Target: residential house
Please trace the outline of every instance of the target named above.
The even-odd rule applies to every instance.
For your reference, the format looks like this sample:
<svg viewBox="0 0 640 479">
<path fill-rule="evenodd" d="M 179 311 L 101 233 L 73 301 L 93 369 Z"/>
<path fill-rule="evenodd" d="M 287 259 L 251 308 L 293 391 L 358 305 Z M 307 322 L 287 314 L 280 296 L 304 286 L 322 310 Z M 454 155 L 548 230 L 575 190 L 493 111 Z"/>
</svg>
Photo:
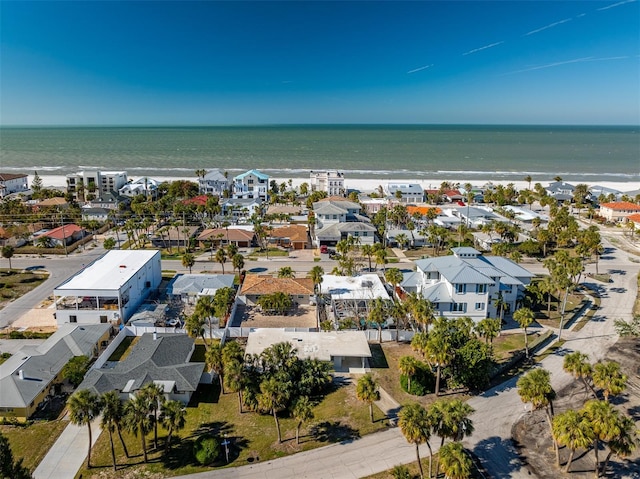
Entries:
<svg viewBox="0 0 640 479">
<path fill-rule="evenodd" d="M 204 177 L 200 177 L 198 180 L 199 186 L 199 194 L 207 194 L 220 197 L 226 196 L 228 194 L 230 187 L 230 182 L 226 175 L 219 169 L 214 169 L 207 172 Z"/>
<path fill-rule="evenodd" d="M 93 220 L 102 222 L 106 222 L 109 218 L 109 214 L 111 210 L 104 208 L 96 208 L 85 206 L 81 207 L 82 221 L 89 221 Z"/>
<path fill-rule="evenodd" d="M 454 202 L 462 201 L 464 198 L 462 194 L 459 190 L 455 189 L 444 190 L 436 189 L 426 189 L 425 192 L 429 202 L 438 203 L 446 201 L 451 203 Z"/>
<path fill-rule="evenodd" d="M 260 199 L 265 202 L 268 200 L 269 176 L 257 170 L 253 169 L 234 177 L 233 185 L 233 198 L 254 199 Z"/>
<path fill-rule="evenodd" d="M 493 212 L 492 208 L 479 206 L 457 206 L 450 210 L 449 210 L 452 214 L 460 219 L 462 223 L 474 228 L 479 228 L 489 223 L 497 221 L 507 222 L 509 220 Z"/>
<path fill-rule="evenodd" d="M 217 248 L 223 245 L 230 244 L 234 244 L 240 248 L 246 248 L 254 246 L 256 241 L 255 234 L 252 228 L 227 227 L 229 228 L 210 228 L 203 231 L 198 235 L 197 240 L 201 248 L 209 248 L 213 247 Z"/>
<path fill-rule="evenodd" d="M 111 250 L 106 253 L 56 287 L 53 291 L 56 317 L 58 324 L 71 323 L 105 323 L 109 322 L 125 324 L 141 303 L 160 286 L 161 278 L 160 250 Z"/>
<path fill-rule="evenodd" d="M 93 208 L 103 208 L 111 210 L 119 210 L 121 204 L 128 205 L 130 202 L 130 198 L 119 194 L 115 190 L 110 192 L 104 192 L 98 197 L 91 199 L 86 199 L 83 205 Z"/>
<path fill-rule="evenodd" d="M 314 286 L 313 281 L 309 278 L 279 278 L 269 275 L 247 274 L 244 280 L 239 293 L 240 301 L 246 304 L 257 304 L 258 299 L 264 295 L 279 292 L 283 292 L 291 296 L 295 303 L 306 305 L 311 303 L 314 296 Z"/>
<path fill-rule="evenodd" d="M 68 202 L 62 197 L 54 197 L 48 198 L 36 202 L 35 200 L 28 202 L 31 204 L 34 211 L 41 211 L 46 208 L 61 210 L 66 210 L 69 206 Z"/>
<path fill-rule="evenodd" d="M 179 300 L 184 303 L 192 305 L 196 303 L 199 297 L 204 296 L 214 296 L 217 290 L 225 287 L 234 288 L 235 275 L 231 274 L 179 274 L 172 279 L 167 287 L 167 296 L 171 299 Z"/>
<path fill-rule="evenodd" d="M 545 189 L 548 195 L 554 197 L 558 202 L 573 201 L 573 195 L 575 190 L 575 186 L 570 184 L 563 181 L 554 181 L 549 184 Z"/>
<path fill-rule="evenodd" d="M 67 246 L 72 244 L 86 236 L 87 232 L 81 227 L 75 224 L 67 224 L 47 231 L 35 238 L 37 241 L 41 236 L 49 238 L 50 245 L 57 247 Z"/>
<path fill-rule="evenodd" d="M 599 214 L 608 221 L 613 222 L 622 222 L 627 221 L 627 217 L 632 214 L 640 212 L 640 205 L 626 201 L 619 201 L 617 202 L 613 202 L 600 204 Z"/>
<path fill-rule="evenodd" d="M 222 211 L 222 216 L 231 220 L 231 222 L 235 224 L 245 222 L 252 216 L 255 214 L 261 214 L 263 204 L 263 200 L 257 197 L 255 198 L 230 198 L 219 201 Z"/>
<path fill-rule="evenodd" d="M 429 244 L 427 236 L 421 232 L 421 230 L 414 228 L 413 230 L 405 229 L 387 229 L 385 232 L 385 236 L 387 240 L 387 245 L 393 247 L 400 247 L 398 240 L 398 235 L 405 235 L 406 241 L 403 246 L 404 248 L 408 247 L 412 248 L 425 246 Z"/>
<path fill-rule="evenodd" d="M 484 256 L 478 250 L 468 247 L 452 248 L 453 255 L 416 260 L 416 272 L 405 273 L 401 287 L 408 292 L 416 292 L 431 302 L 437 315 L 448 317 L 468 316 L 475 321 L 488 317 L 495 317 L 499 316 L 495 303 L 497 298 L 501 297 L 509 311 L 514 311 L 518 300 L 524 295 L 524 289 L 535 275 L 509 259 L 498 256 Z"/>
<path fill-rule="evenodd" d="M 363 331 L 302 332 L 294 332 L 276 328 L 259 328 L 249 332 L 245 354 L 250 355 L 259 355 L 266 349 L 276 344 L 284 342 L 290 343 L 293 347 L 296 355 L 300 360 L 311 359 L 330 362 L 334 370 L 355 373 L 365 373 L 368 365 L 368 359 L 372 356 L 367 339 Z"/>
<path fill-rule="evenodd" d="M 353 277 L 349 276 L 342 276 L 325 274 L 320 285 L 320 291 L 322 295 L 326 295 L 330 297 L 331 305 L 331 310 L 335 319 L 355 318 L 367 318 L 370 307 L 372 301 L 377 298 L 389 300 L 390 296 L 381 280 L 377 274 L 365 274 Z"/>
<path fill-rule="evenodd" d="M 310 171 L 310 185 L 312 191 L 324 191 L 330 196 L 340 196 L 344 197 L 346 194 L 346 190 L 344 184 L 344 174 L 335 170 L 331 171 Z"/>
<path fill-rule="evenodd" d="M 166 400 L 177 400 L 186 405 L 197 388 L 203 376 L 205 364 L 201 362 L 190 362 L 196 346 L 194 340 L 185 334 L 168 334 L 146 333 L 139 337 L 138 341 L 130 346 L 131 352 L 123 359 L 115 363 L 107 363 L 100 368 L 91 368 L 78 389 L 87 389 L 95 394 L 101 395 L 108 391 L 116 391 L 123 401 L 133 398 L 140 389 L 151 382 L 162 388 Z"/>
<path fill-rule="evenodd" d="M 306 226 L 300 225 L 290 225 L 276 228 L 270 233 L 270 243 L 285 248 L 290 248 L 296 250 L 308 248 L 310 244 L 308 231 Z"/>
<path fill-rule="evenodd" d="M 25 192 L 29 190 L 28 183 L 28 175 L 24 174 L 20 174 L 0 173 L 0 198 L 3 198 L 11 194 L 16 193 Z"/>
<path fill-rule="evenodd" d="M 60 326 L 55 333 L 39 346 L 24 346 L 0 366 L 0 418 L 24 421 L 28 419 L 52 396 L 60 393 L 63 381 L 62 368 L 74 357 L 83 355 L 93 359 L 107 344 L 112 332 L 111 326 L 107 324 L 86 325 L 66 324 Z"/>
<path fill-rule="evenodd" d="M 633 228 L 636 230 L 640 230 L 640 213 L 636 213 L 629 215 L 627 218 L 627 222 L 629 222 L 633 223 Z"/>
<path fill-rule="evenodd" d="M 118 189 L 119 195 L 129 197 L 131 198 L 140 195 L 151 198 L 156 198 L 159 184 L 159 181 L 147 177 L 143 177 L 128 183 Z"/>
<path fill-rule="evenodd" d="M 180 226 L 174 227 L 160 228 L 156 230 L 155 235 L 151 239 L 152 246 L 158 248 L 187 247 L 190 243 L 191 239 L 195 237 L 200 227 L 196 226 Z"/>
<path fill-rule="evenodd" d="M 403 203 L 423 203 L 425 195 L 422 186 L 416 183 L 387 183 L 384 188 L 386 196 L 391 199 L 399 201 Z"/>
<path fill-rule="evenodd" d="M 314 230 L 315 234 L 313 241 L 316 246 L 326 245 L 329 246 L 335 246 L 337 242 L 350 236 L 354 237 L 362 244 L 371 244 L 375 243 L 376 228 L 371 223 L 369 218 L 360 214 L 361 208 L 359 204 L 346 200 L 333 197 L 325 199 L 312 204 L 316 221 Z"/>
<path fill-rule="evenodd" d="M 390 203 L 387 198 L 372 198 L 366 195 L 364 195 L 359 197 L 359 203 L 365 208 L 366 214 L 370 215 L 374 215 L 380 211 L 384 207 L 388 207 Z"/>
</svg>

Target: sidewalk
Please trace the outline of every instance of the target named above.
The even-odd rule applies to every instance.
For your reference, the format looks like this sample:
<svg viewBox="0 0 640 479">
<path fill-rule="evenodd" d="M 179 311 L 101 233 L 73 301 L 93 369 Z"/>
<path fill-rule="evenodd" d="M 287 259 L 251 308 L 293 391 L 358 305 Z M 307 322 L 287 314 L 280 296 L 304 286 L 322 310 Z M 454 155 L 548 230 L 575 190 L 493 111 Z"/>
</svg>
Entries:
<svg viewBox="0 0 640 479">
<path fill-rule="evenodd" d="M 67 479 L 75 477 L 87 457 L 86 453 L 88 449 L 88 431 L 86 425 L 79 426 L 69 423 L 60 436 L 48 452 L 33 473 L 33 479 Z M 96 442 L 101 433 L 100 424 L 100 418 L 96 418 L 91 424 L 92 432 L 92 446 Z"/>
</svg>

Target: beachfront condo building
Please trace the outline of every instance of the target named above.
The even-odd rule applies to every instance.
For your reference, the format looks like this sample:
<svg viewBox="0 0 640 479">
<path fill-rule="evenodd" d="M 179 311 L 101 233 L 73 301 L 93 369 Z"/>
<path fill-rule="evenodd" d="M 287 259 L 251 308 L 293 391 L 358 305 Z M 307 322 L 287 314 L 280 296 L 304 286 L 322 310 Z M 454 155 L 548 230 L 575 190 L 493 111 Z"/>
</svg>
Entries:
<svg viewBox="0 0 640 479">
<path fill-rule="evenodd" d="M 254 199 L 260 199 L 263 201 L 268 201 L 269 176 L 257 170 L 253 169 L 234 177 L 233 183 L 233 198 Z"/>
<path fill-rule="evenodd" d="M 23 192 L 28 190 L 28 176 L 25 174 L 18 174 L 0 173 L 0 198 L 3 198 L 9 194 Z"/>
<path fill-rule="evenodd" d="M 198 181 L 199 185 L 199 194 L 209 194 L 214 196 L 223 197 L 227 194 L 230 188 L 230 181 L 220 169 L 215 169 L 207 172 L 203 177 L 199 177 Z"/>
<path fill-rule="evenodd" d="M 74 199 L 81 202 L 90 201 L 97 198 L 99 199 L 108 194 L 116 193 L 128 183 L 127 172 L 123 171 L 108 171 L 86 170 L 77 173 L 66 175 L 67 185 L 67 192 L 73 195 Z"/>
<path fill-rule="evenodd" d="M 312 191 L 324 191 L 330 196 L 345 196 L 346 192 L 344 184 L 344 174 L 335 170 L 331 171 L 310 171 L 310 183 Z"/>
</svg>

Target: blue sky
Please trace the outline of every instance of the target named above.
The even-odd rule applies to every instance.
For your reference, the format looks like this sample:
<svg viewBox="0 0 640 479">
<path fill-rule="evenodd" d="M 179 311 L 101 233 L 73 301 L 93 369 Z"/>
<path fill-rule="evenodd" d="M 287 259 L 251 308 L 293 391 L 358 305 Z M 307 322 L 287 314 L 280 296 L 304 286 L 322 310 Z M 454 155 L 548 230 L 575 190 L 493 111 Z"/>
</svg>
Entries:
<svg viewBox="0 0 640 479">
<path fill-rule="evenodd" d="M 0 125 L 206 125 L 334 123 L 563 124 L 640 124 L 640 3 L 636 0 L 587 1 L 351 2 L 117 2 L 1 1 L 0 9 Z"/>
</svg>

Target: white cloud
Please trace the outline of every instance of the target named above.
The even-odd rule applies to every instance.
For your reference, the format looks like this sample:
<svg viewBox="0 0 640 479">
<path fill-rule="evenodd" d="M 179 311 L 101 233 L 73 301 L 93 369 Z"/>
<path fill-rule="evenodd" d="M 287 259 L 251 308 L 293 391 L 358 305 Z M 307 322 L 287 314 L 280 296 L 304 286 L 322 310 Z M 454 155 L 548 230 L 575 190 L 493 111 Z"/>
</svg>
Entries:
<svg viewBox="0 0 640 479">
<path fill-rule="evenodd" d="M 633 3 L 637 0 L 624 0 L 619 2 L 618 2 L 607 6 L 596 9 L 598 11 L 602 11 L 617 7 L 623 5 L 630 3 Z"/>
<path fill-rule="evenodd" d="M 589 57 L 585 57 L 569 60 L 557 62 L 550 63 L 546 64 L 523 69 L 510 72 L 504 75 L 514 74 L 532 71 L 561 66 L 569 64 L 578 63 L 600 61 L 604 61 L 621 60 L 629 58 L 628 56 L 614 56 L 612 57 L 603 57 L 599 58 Z"/>
<path fill-rule="evenodd" d="M 413 69 L 409 71 L 407 71 L 407 74 L 411 74 L 433 67 L 433 64 L 428 64 L 430 65 L 427 65 Z"/>
<path fill-rule="evenodd" d="M 568 22 L 571 21 L 571 18 L 567 18 L 569 19 L 564 19 L 547 25 L 537 29 L 531 31 L 525 34 L 524 36 L 532 35 L 533 34 L 538 33 L 545 30 Z"/>
<path fill-rule="evenodd" d="M 500 45 L 504 43 L 504 41 L 500 41 L 500 42 L 493 43 L 482 47 L 471 50 L 462 54 L 464 56 L 471 54 L 494 47 Z"/>
</svg>

